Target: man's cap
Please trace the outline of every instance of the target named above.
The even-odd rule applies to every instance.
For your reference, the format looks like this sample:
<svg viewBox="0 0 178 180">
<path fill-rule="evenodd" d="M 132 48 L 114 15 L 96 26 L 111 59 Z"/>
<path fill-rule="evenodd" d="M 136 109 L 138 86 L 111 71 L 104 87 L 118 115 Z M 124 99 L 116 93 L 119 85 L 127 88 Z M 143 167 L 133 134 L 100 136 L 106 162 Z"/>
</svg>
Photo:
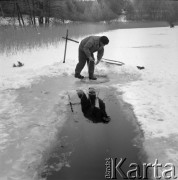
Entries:
<svg viewBox="0 0 178 180">
<path fill-rule="evenodd" d="M 109 39 L 105 36 L 101 36 L 100 39 L 101 42 L 105 45 L 107 45 L 109 43 Z"/>
</svg>

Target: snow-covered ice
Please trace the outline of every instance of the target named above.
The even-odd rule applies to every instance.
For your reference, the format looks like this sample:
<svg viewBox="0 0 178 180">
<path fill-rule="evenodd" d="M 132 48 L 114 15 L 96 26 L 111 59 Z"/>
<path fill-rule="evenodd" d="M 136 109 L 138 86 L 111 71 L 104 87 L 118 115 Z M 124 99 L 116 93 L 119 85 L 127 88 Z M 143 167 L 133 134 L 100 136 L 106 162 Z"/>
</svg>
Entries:
<svg viewBox="0 0 178 180">
<path fill-rule="evenodd" d="M 127 30 L 122 30 L 124 31 L 122 35 L 124 36 L 127 31 L 131 33 L 127 33 L 128 40 L 122 41 L 120 42 L 118 37 L 118 52 L 119 56 L 126 60 L 128 64 L 136 65 L 140 64 L 145 66 L 145 70 L 141 72 L 141 79 L 133 82 L 122 85 L 117 84 L 116 87 L 124 92 L 123 97 L 125 101 L 131 104 L 134 108 L 134 112 L 140 125 L 144 132 L 144 143 L 146 151 L 149 156 L 149 162 L 154 162 L 157 158 L 162 164 L 173 163 L 178 170 L 177 158 L 178 142 L 178 130 L 177 132 L 178 124 L 178 94 L 177 96 L 178 88 L 178 75 L 177 71 L 178 65 L 178 27 L 174 29 L 166 28 L 159 28 Z"/>
</svg>

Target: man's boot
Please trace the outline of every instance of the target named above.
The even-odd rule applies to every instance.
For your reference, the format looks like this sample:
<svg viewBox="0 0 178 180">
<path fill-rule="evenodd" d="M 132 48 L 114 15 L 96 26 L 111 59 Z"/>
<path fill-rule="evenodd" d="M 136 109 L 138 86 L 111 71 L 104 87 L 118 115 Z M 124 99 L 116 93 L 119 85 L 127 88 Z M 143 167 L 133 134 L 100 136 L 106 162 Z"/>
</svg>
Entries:
<svg viewBox="0 0 178 180">
<path fill-rule="evenodd" d="M 92 74 L 90 74 L 89 77 L 90 80 L 97 80 L 96 76 L 95 76 Z"/>
<path fill-rule="evenodd" d="M 79 73 L 75 73 L 75 78 L 83 79 L 85 77 L 79 74 Z"/>
</svg>

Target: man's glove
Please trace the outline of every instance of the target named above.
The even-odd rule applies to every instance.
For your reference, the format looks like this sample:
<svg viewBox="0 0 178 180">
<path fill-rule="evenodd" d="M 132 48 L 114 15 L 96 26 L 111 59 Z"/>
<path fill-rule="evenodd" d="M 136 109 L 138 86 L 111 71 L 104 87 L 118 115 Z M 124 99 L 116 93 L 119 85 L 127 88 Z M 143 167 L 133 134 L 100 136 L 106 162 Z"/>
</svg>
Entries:
<svg viewBox="0 0 178 180">
<path fill-rule="evenodd" d="M 89 57 L 89 61 L 96 61 L 91 57 Z"/>
</svg>

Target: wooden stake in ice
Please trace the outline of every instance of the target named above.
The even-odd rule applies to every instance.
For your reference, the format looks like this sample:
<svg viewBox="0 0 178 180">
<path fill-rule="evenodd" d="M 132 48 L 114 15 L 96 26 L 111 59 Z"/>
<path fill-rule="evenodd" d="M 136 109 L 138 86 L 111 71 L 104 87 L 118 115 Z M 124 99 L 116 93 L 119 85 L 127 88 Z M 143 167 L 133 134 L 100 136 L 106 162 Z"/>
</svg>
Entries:
<svg viewBox="0 0 178 180">
<path fill-rule="evenodd" d="M 67 43 L 68 39 L 70 41 L 76 42 L 74 43 L 79 43 L 79 42 L 68 37 L 68 30 L 67 28 L 66 37 L 62 37 L 64 40 L 65 38 L 65 44 L 64 57 L 63 63 L 65 63 L 66 54 L 67 48 Z"/>
<path fill-rule="evenodd" d="M 65 63 L 66 54 L 67 46 L 67 42 L 68 34 L 68 30 L 67 28 L 66 36 L 65 47 L 64 54 L 64 58 L 63 63 Z"/>
</svg>

